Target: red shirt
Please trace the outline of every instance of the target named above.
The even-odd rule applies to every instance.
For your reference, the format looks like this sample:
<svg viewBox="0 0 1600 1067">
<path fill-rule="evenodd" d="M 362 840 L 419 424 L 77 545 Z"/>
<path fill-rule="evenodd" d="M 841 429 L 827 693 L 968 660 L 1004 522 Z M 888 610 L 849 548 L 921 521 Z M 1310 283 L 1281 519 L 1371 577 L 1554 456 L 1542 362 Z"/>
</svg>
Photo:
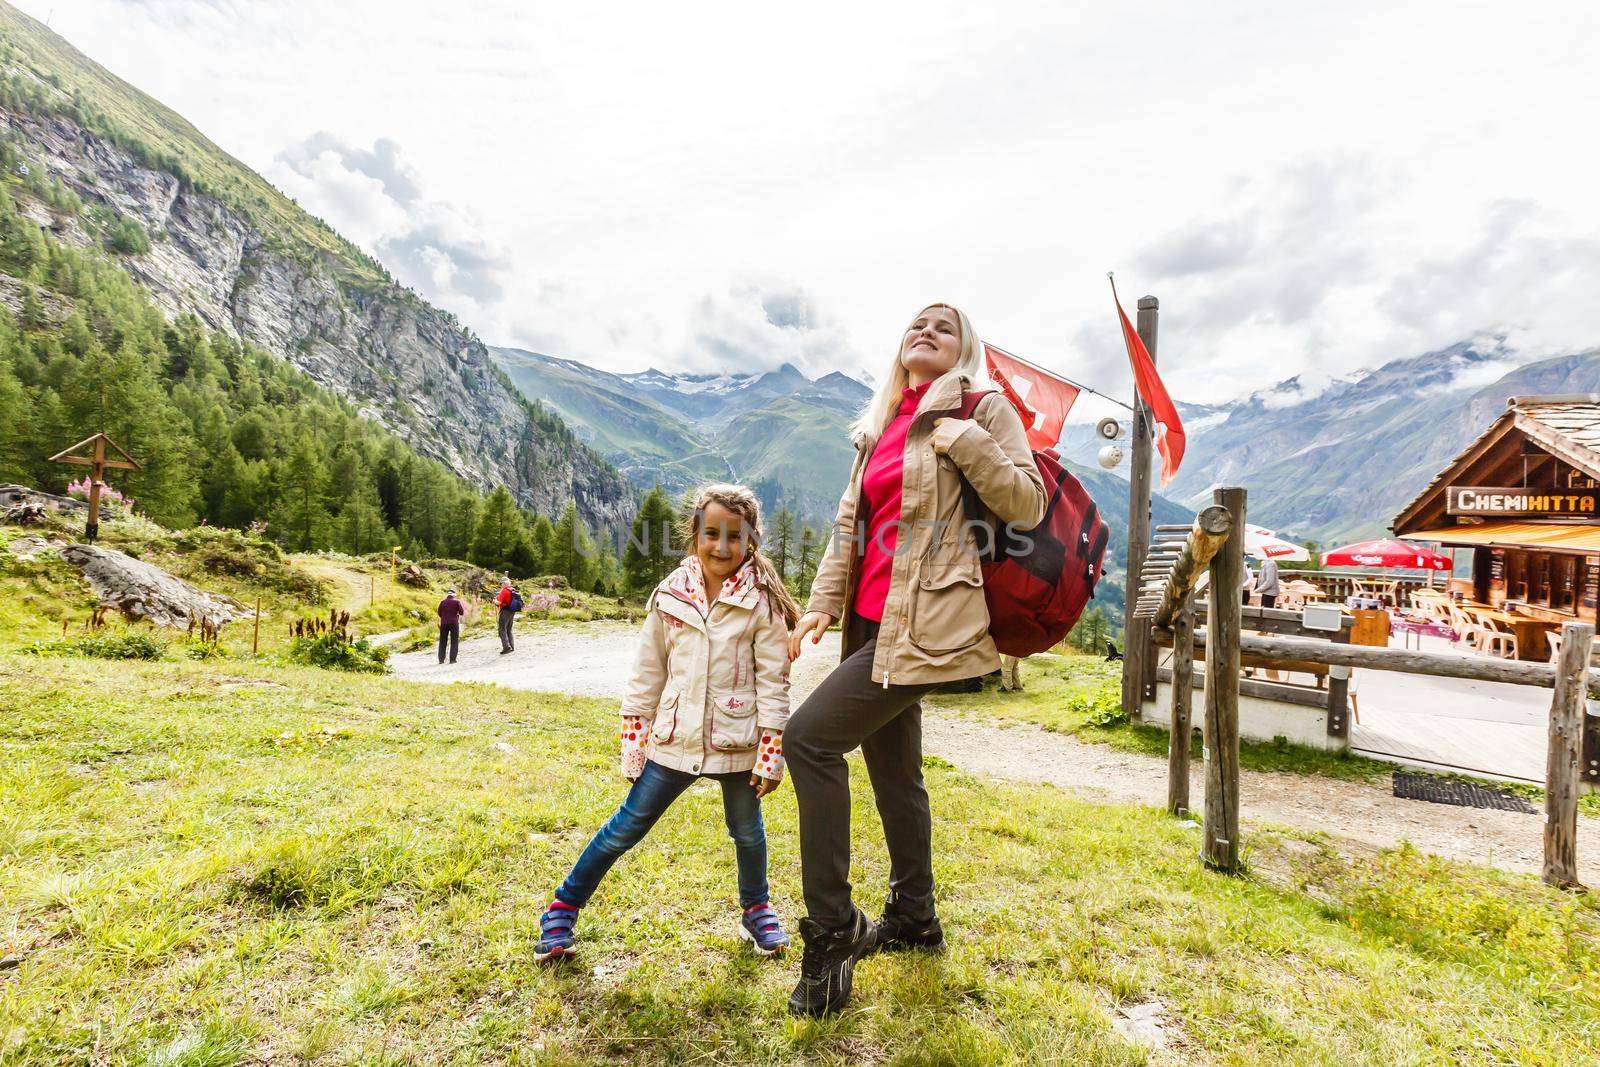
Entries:
<svg viewBox="0 0 1600 1067">
<path fill-rule="evenodd" d="M 904 389 L 899 410 L 883 432 L 864 470 L 862 480 L 862 501 L 867 519 L 865 552 L 853 607 L 865 619 L 881 622 L 890 585 L 893 553 L 898 543 L 902 498 L 904 450 L 908 429 L 931 382 L 917 387 Z"/>
</svg>

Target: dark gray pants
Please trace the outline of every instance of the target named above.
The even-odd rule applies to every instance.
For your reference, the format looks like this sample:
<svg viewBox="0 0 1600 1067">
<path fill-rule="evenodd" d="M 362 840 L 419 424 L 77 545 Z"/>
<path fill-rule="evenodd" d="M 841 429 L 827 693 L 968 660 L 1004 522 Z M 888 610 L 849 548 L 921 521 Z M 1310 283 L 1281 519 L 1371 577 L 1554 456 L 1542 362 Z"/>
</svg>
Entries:
<svg viewBox="0 0 1600 1067">
<path fill-rule="evenodd" d="M 895 685 L 885 688 L 870 678 L 878 625 L 852 613 L 845 645 L 852 652 L 793 713 L 784 732 L 783 745 L 798 804 L 803 891 L 808 916 L 829 929 L 845 924 L 854 916 L 850 881 L 850 789 L 845 753 L 861 747 L 874 793 L 890 858 L 890 886 L 900 910 L 922 919 L 934 909 L 930 809 L 922 772 L 920 699 L 933 685 Z"/>
<path fill-rule="evenodd" d="M 459 647 L 460 623 L 441 623 L 439 627 L 438 659 L 441 664 L 445 663 L 447 654 L 449 663 L 456 663 Z"/>
<path fill-rule="evenodd" d="M 501 608 L 498 613 L 497 623 L 498 633 L 504 651 L 512 651 L 514 647 L 513 638 L 513 623 L 516 613 L 508 608 Z"/>
</svg>

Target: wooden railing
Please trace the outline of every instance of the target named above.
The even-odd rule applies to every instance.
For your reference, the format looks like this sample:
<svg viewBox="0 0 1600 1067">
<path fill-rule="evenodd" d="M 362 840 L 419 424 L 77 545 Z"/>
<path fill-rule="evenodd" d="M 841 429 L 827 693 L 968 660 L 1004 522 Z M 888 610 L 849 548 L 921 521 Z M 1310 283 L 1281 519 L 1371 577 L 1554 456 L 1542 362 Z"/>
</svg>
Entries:
<svg viewBox="0 0 1600 1067">
<path fill-rule="evenodd" d="M 1600 696 L 1600 675 L 1588 668 L 1596 630 L 1590 624 L 1569 622 L 1563 626 L 1560 656 L 1555 663 L 1531 663 L 1364 646 L 1306 636 L 1294 612 L 1243 608 L 1237 595 L 1213 596 L 1206 605 L 1206 626 L 1197 628 L 1190 590 L 1205 559 L 1212 590 L 1241 589 L 1246 495 L 1241 487 L 1217 488 L 1214 502 L 1190 530 L 1160 528 L 1129 614 L 1156 623 L 1138 653 L 1152 666 L 1157 643 L 1173 646 L 1169 810 L 1187 813 L 1193 657 L 1197 648 L 1205 652 L 1205 806 L 1202 857 L 1207 866 L 1229 872 L 1239 869 L 1239 704 L 1242 657 L 1298 661 L 1329 666 L 1330 733 L 1334 707 L 1345 703 L 1350 667 L 1536 686 L 1553 689 L 1546 776 L 1543 878 L 1548 884 L 1578 888 L 1576 850 L 1578 792 L 1600 785 L 1600 715 L 1587 713 L 1588 698 Z M 1359 572 L 1283 572 L 1284 576 L 1353 580 Z M 1266 633 L 1243 633 L 1246 613 L 1251 629 Z M 1400 579 L 1415 587 L 1425 580 Z"/>
</svg>

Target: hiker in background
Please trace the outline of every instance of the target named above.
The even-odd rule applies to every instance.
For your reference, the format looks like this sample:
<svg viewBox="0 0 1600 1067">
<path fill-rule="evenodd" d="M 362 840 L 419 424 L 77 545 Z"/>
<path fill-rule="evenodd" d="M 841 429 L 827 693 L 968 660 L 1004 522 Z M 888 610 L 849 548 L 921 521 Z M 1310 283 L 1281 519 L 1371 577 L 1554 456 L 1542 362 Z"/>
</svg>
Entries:
<svg viewBox="0 0 1600 1067">
<path fill-rule="evenodd" d="M 438 662 L 444 664 L 448 653 L 448 662 L 454 664 L 457 660 L 460 636 L 460 622 L 466 611 L 464 603 L 457 598 L 457 590 L 452 586 L 438 606 L 437 612 L 439 623 Z"/>
<path fill-rule="evenodd" d="M 575 950 L 575 920 L 613 864 L 644 837 L 669 806 L 701 777 L 720 782 L 726 826 L 735 846 L 741 912 L 737 934 L 763 956 L 782 952 L 790 942 L 769 900 L 766 841 L 759 800 L 777 788 L 783 773 L 782 734 L 789 716 L 788 634 L 800 611 L 773 564 L 758 549 L 761 536 L 758 500 L 746 487 L 718 483 L 699 490 L 683 538 L 693 553 L 651 593 L 628 692 L 621 709 L 621 771 L 633 784 L 621 806 L 592 838 L 540 919 L 541 935 L 535 959 L 566 956 Z"/>
<path fill-rule="evenodd" d="M 806 638 L 815 643 L 836 621 L 843 624 L 842 661 L 793 714 L 785 741 L 798 804 L 803 885 L 807 915 L 799 925 L 805 942 L 800 979 L 789 1000 L 790 1012 L 816 1015 L 838 1011 L 849 997 L 855 961 L 872 951 L 943 947 L 944 935 L 935 911 L 930 807 L 922 772 L 921 697 L 938 684 L 987 675 L 1001 664 L 991 635 L 980 562 L 968 541 L 950 532 L 967 530 L 961 481 L 969 482 L 986 510 L 991 544 L 996 522 L 1033 530 L 1046 514 L 1046 496 L 1020 418 L 1006 397 L 995 392 L 980 399 L 967 419 L 953 418 L 980 375 L 981 349 L 967 316 L 946 304 L 924 308 L 905 331 L 892 364 L 854 426 L 857 452 L 830 542 L 812 583 L 808 608 L 790 639 L 790 656 L 797 657 Z M 865 759 L 890 855 L 889 897 L 881 917 L 873 924 L 853 903 L 850 882 L 850 781 L 844 754 L 859 747 Z"/>
<path fill-rule="evenodd" d="M 1260 597 L 1261 606 L 1265 608 L 1274 608 L 1280 592 L 1278 566 L 1275 560 L 1269 557 L 1263 560 L 1256 583 L 1256 591 Z"/>
<path fill-rule="evenodd" d="M 1246 606 L 1250 605 L 1252 594 L 1256 587 L 1256 575 L 1247 562 L 1242 568 L 1242 584 L 1241 588 L 1242 604 Z"/>
<path fill-rule="evenodd" d="M 523 609 L 523 598 L 512 586 L 511 580 L 508 576 L 503 579 L 501 588 L 496 597 L 496 603 L 498 607 L 497 622 L 498 634 L 502 645 L 501 654 L 508 654 L 514 651 L 513 624 L 516 614 Z"/>
</svg>

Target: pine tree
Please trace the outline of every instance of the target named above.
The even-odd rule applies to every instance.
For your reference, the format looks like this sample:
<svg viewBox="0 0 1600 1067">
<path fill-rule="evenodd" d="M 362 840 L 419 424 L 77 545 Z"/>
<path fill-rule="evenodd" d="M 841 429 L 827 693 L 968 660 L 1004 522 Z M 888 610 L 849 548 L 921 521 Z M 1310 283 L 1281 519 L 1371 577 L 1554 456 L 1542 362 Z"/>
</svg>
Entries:
<svg viewBox="0 0 1600 1067">
<path fill-rule="evenodd" d="M 554 526 L 549 546 L 543 561 L 548 573 L 565 576 L 571 581 L 573 572 L 577 569 L 577 561 L 580 524 L 574 503 L 569 502 Z"/>
<path fill-rule="evenodd" d="M 324 494 L 327 477 L 324 461 L 309 430 L 300 434 L 280 473 L 279 483 L 282 494 L 271 526 L 275 537 L 293 550 L 306 551 L 327 544 L 327 534 L 332 520 L 324 505 Z"/>
<path fill-rule="evenodd" d="M 445 521 L 445 546 L 447 558 L 467 560 L 471 554 L 478 520 L 479 499 L 464 493 L 457 496 L 448 509 Z"/>
<path fill-rule="evenodd" d="M 773 562 L 783 580 L 787 582 L 790 576 L 791 565 L 795 544 L 794 515 L 786 505 L 778 509 L 764 549 L 766 554 Z"/>
<path fill-rule="evenodd" d="M 499 486 L 486 499 L 480 513 L 469 560 L 496 572 L 505 572 L 510 568 L 512 555 L 523 535 L 522 523 L 513 499 L 505 486 Z"/>
<path fill-rule="evenodd" d="M 554 538 L 554 526 L 546 516 L 538 515 L 533 523 L 528 541 L 530 555 L 531 571 L 535 574 L 553 574 L 549 564 L 550 551 Z"/>
<path fill-rule="evenodd" d="M 29 480 L 29 466 L 26 451 L 31 435 L 29 404 L 22 386 L 13 371 L 11 361 L 8 357 L 10 325 L 8 316 L 0 322 L 0 482 L 24 482 Z"/>
<path fill-rule="evenodd" d="M 679 557 L 674 541 L 675 516 L 672 505 L 660 486 L 652 489 L 643 502 L 633 522 L 622 560 L 622 578 L 627 590 L 636 595 L 644 595 L 670 572 Z"/>
<path fill-rule="evenodd" d="M 392 532 L 386 528 L 376 488 L 371 482 L 364 482 L 357 487 L 352 497 L 347 500 L 339 516 L 340 547 L 356 556 L 389 549 L 395 541 Z"/>
<path fill-rule="evenodd" d="M 821 536 L 808 525 L 802 527 L 799 544 L 796 577 L 792 587 L 797 590 L 797 594 L 803 597 L 808 593 L 820 561 L 820 554 L 824 549 Z"/>
<path fill-rule="evenodd" d="M 607 596 L 617 596 L 621 586 L 621 571 L 615 551 L 608 538 L 603 540 L 602 548 L 596 562 L 594 588 L 594 592 Z"/>
</svg>

